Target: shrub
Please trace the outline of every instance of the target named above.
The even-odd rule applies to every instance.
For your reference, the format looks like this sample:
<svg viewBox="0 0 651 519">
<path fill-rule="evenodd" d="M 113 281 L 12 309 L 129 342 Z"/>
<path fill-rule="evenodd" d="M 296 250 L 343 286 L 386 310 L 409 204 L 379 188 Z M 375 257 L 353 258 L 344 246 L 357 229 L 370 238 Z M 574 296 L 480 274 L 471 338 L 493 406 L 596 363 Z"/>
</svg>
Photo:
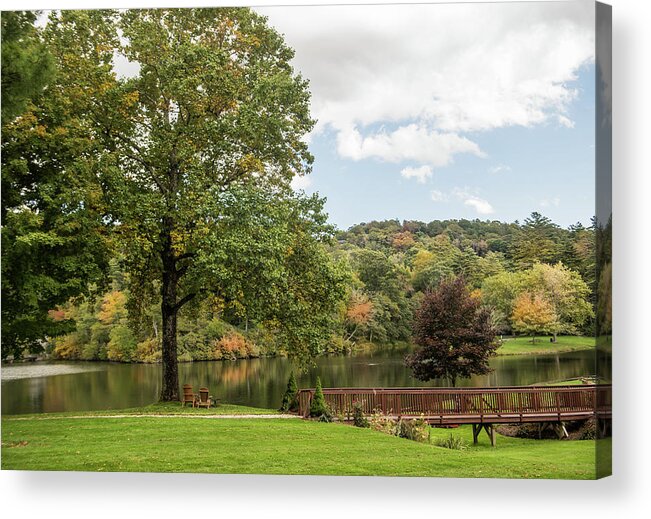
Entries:
<svg viewBox="0 0 651 519">
<path fill-rule="evenodd" d="M 452 434 L 448 434 L 450 435 L 444 438 L 440 438 L 436 439 L 435 444 L 437 446 L 455 450 L 464 450 L 467 446 L 466 442 L 460 437 Z"/>
<path fill-rule="evenodd" d="M 292 371 L 288 380 L 287 387 L 282 399 L 281 405 L 279 411 L 295 411 L 298 409 L 297 394 L 298 390 L 296 382 L 293 371 Z"/>
<path fill-rule="evenodd" d="M 369 419 L 369 424 L 372 429 L 387 434 L 397 436 L 399 435 L 399 422 L 387 416 L 380 411 L 376 410 Z"/>
<path fill-rule="evenodd" d="M 370 426 L 369 420 L 364 416 L 362 403 L 358 402 L 353 402 L 353 422 L 354 426 L 362 428 L 369 428 Z"/>
<path fill-rule="evenodd" d="M 398 436 L 418 442 L 430 442 L 430 427 L 424 419 L 420 418 L 421 419 L 404 420 L 400 420 L 398 430 L 399 428 Z"/>
<path fill-rule="evenodd" d="M 327 417 L 331 416 L 330 412 L 326 404 L 322 388 L 321 382 L 319 377 L 317 377 L 315 392 L 312 399 L 310 407 L 310 416 L 320 418 L 325 416 Z"/>
</svg>

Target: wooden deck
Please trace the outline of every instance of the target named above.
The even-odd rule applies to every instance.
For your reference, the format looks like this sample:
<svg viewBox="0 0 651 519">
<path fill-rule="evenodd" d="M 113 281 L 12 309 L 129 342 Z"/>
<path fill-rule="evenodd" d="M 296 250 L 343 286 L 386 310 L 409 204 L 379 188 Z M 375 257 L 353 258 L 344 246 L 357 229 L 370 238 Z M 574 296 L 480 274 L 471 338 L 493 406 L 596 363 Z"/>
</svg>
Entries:
<svg viewBox="0 0 651 519">
<path fill-rule="evenodd" d="M 365 414 L 377 412 L 396 418 L 422 418 L 432 425 L 472 424 L 476 425 L 514 423 L 556 423 L 593 418 L 609 420 L 612 414 L 612 385 L 599 385 L 578 386 L 519 386 L 482 388 L 323 388 L 325 400 L 334 415 L 351 419 L 355 402 L 360 403 Z M 304 417 L 308 416 L 314 389 L 303 389 L 298 392 L 299 414 Z"/>
</svg>

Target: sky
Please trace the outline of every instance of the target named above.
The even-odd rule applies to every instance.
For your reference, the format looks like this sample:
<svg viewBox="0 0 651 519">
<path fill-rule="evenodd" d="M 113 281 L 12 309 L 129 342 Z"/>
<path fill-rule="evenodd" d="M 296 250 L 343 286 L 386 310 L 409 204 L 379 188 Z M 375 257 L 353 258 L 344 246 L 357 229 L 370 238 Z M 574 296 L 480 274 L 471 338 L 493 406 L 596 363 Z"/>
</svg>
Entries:
<svg viewBox="0 0 651 519">
<path fill-rule="evenodd" d="M 536 210 L 564 227 L 577 222 L 587 225 L 594 214 L 595 124 L 594 2 L 575 1 L 526 3 L 272 7 L 257 8 L 282 35 L 295 52 L 294 69 L 310 81 L 312 115 L 318 122 L 307 139 L 315 159 L 311 175 L 294 180 L 295 189 L 324 196 L 330 220 L 343 230 L 356 223 L 393 218 L 426 221 L 457 218 L 520 221 Z"/>
</svg>

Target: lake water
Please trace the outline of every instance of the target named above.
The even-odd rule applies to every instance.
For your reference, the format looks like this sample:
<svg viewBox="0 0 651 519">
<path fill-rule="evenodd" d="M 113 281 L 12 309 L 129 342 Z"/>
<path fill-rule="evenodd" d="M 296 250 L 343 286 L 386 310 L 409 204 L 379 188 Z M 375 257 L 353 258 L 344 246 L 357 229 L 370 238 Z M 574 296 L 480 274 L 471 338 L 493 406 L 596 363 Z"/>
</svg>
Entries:
<svg viewBox="0 0 651 519">
<path fill-rule="evenodd" d="M 103 362 L 46 362 L 2 366 L 2 414 L 115 409 L 147 405 L 157 400 L 161 382 L 161 366 L 156 364 L 123 364 Z M 179 384 L 191 383 L 197 391 L 200 385 L 210 388 L 211 394 L 225 402 L 273 409 L 279 406 L 292 366 L 288 359 L 275 357 L 246 360 L 184 363 L 179 365 Z M 403 359 L 408 350 L 403 346 L 360 353 L 353 356 L 330 356 L 317 359 L 316 366 L 305 373 L 297 374 L 298 388 L 313 387 L 319 375 L 324 387 L 389 387 L 448 386 L 448 381 L 436 380 L 424 383 L 413 378 Z M 491 360 L 492 373 L 458 381 L 458 385 L 479 387 L 521 385 L 558 381 L 576 377 L 593 375 L 595 371 L 595 355 L 592 350 L 559 354 L 496 357 Z"/>
</svg>

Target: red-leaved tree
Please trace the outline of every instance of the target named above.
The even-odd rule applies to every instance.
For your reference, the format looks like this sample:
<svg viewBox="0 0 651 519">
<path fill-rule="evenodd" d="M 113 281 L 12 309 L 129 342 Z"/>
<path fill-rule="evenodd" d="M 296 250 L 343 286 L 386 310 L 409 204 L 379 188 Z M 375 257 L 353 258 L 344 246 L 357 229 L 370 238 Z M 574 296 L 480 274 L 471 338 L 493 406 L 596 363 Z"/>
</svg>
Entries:
<svg viewBox="0 0 651 519">
<path fill-rule="evenodd" d="M 462 277 L 442 281 L 435 290 L 426 293 L 421 305 L 416 313 L 414 327 L 414 339 L 418 347 L 413 354 L 406 356 L 407 366 L 412 370 L 415 377 L 423 381 L 439 378 L 448 378 L 455 387 L 457 378 L 467 378 L 474 374 L 485 374 L 491 371 L 487 362 L 496 350 L 495 332 L 491 324 L 490 311 L 481 307 L 478 299 L 471 296 Z"/>
</svg>

